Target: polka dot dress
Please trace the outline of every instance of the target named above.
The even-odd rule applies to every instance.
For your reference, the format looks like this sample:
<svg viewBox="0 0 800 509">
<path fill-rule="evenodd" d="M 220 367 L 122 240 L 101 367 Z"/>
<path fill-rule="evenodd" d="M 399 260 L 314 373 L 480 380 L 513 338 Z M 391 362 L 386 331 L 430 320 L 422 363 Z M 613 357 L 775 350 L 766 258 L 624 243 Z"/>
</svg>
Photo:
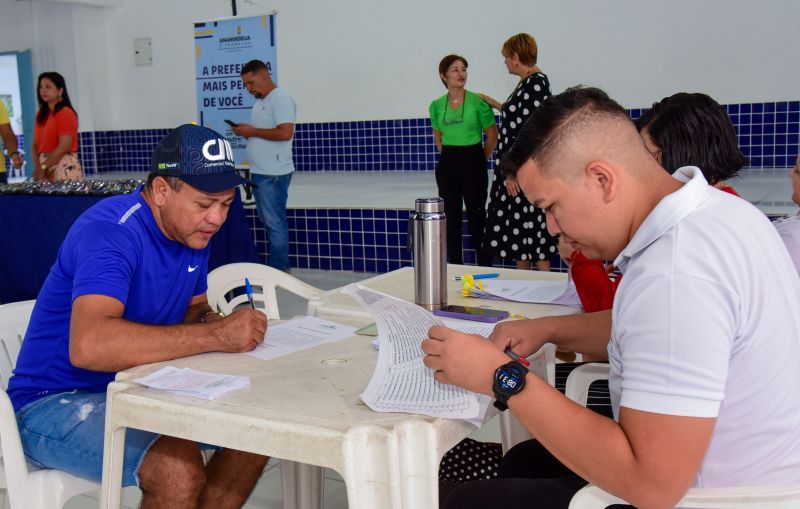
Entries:
<svg viewBox="0 0 800 509">
<path fill-rule="evenodd" d="M 497 443 L 481 442 L 470 439 L 464 439 L 445 454 L 440 465 L 439 480 L 460 483 L 482 479 L 492 479 L 497 477 L 498 466 L 503 455 L 501 444 Z"/>
<path fill-rule="evenodd" d="M 543 260 L 548 260 L 557 253 L 557 238 L 547 234 L 544 210 L 532 206 L 520 191 L 515 198 L 509 195 L 505 186 L 505 178 L 498 172 L 497 159 L 492 180 L 487 216 L 484 250 L 492 255 L 511 260 L 530 260 L 534 263 Z M 503 105 L 501 115 L 498 149 L 497 154 L 501 155 L 511 148 L 519 131 L 528 119 L 532 111 L 539 107 L 551 94 L 548 78 L 542 73 L 535 73 L 519 83 Z"/>
</svg>

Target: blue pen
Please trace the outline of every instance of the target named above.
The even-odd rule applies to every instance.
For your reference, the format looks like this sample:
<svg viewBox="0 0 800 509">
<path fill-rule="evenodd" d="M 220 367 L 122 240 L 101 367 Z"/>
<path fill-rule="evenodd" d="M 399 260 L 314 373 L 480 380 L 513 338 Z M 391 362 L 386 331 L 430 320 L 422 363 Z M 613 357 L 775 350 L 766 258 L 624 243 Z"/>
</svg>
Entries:
<svg viewBox="0 0 800 509">
<path fill-rule="evenodd" d="M 249 302 L 252 309 L 255 309 L 254 303 L 252 295 L 252 288 L 248 278 L 245 278 L 245 283 L 246 291 Z"/>
<path fill-rule="evenodd" d="M 482 274 L 476 274 L 472 275 L 473 279 L 475 280 L 482 279 L 495 278 L 500 276 L 500 274 L 498 273 L 486 273 Z M 461 276 L 456 276 L 452 279 L 456 281 L 461 280 L 464 278 Z"/>
</svg>

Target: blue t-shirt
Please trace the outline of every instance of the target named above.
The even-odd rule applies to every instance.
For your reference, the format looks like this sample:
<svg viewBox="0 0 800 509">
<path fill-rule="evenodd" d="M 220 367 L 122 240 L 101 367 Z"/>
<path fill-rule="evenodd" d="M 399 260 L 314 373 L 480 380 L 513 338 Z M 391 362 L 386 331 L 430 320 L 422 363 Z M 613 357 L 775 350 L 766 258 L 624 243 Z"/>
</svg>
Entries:
<svg viewBox="0 0 800 509">
<path fill-rule="evenodd" d="M 247 142 L 246 153 L 251 173 L 275 176 L 288 174 L 294 171 L 294 166 L 292 158 L 292 139 L 285 141 L 275 141 L 254 137 L 249 138 Z M 267 96 L 255 102 L 251 114 L 251 124 L 257 128 L 274 128 L 281 124 L 296 124 L 296 105 L 294 100 L 280 88 L 275 88 Z"/>
<path fill-rule="evenodd" d="M 191 299 L 207 290 L 207 265 L 210 247 L 197 251 L 166 238 L 159 228 L 148 205 L 141 196 L 140 189 L 132 194 L 113 197 L 103 200 L 83 213 L 70 228 L 38 296 L 18 359 L 7 391 L 15 410 L 46 395 L 75 389 L 103 393 L 116 374 L 77 368 L 71 364 L 69 356 L 69 335 L 72 301 L 81 295 L 98 294 L 115 298 L 125 305 L 123 318 L 133 322 L 155 325 L 182 324 Z"/>
</svg>

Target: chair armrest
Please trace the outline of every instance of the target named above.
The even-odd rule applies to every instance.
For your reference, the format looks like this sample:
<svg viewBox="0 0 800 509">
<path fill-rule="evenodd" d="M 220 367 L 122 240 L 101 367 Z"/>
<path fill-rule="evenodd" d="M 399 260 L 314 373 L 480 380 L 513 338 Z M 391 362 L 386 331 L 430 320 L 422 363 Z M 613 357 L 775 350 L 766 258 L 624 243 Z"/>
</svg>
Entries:
<svg viewBox="0 0 800 509">
<path fill-rule="evenodd" d="M 588 363 L 577 367 L 570 373 L 566 381 L 565 390 L 565 395 L 571 400 L 583 406 L 587 405 L 589 386 L 594 382 L 600 380 L 607 380 L 609 373 L 609 365 L 605 363 Z"/>
<path fill-rule="evenodd" d="M 604 491 L 598 487 L 590 484 L 578 491 L 571 499 L 568 509 L 606 509 L 607 506 L 615 504 L 627 504 L 627 502 Z"/>
<path fill-rule="evenodd" d="M 690 509 L 767 509 L 792 508 L 800 506 L 800 485 L 788 486 L 743 487 L 727 488 L 691 488 L 686 494 L 675 506 Z M 569 505 L 569 509 L 605 509 L 608 505 L 617 504 L 628 504 L 625 501 L 606 492 L 594 485 L 588 485 L 576 493 L 572 498 Z"/>
</svg>

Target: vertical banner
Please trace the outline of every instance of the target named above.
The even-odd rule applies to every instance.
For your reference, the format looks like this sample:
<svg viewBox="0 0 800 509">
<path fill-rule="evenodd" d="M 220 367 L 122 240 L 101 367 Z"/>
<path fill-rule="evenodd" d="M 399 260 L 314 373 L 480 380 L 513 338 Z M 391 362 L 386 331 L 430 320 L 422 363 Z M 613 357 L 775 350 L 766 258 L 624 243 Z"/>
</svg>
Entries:
<svg viewBox="0 0 800 509">
<path fill-rule="evenodd" d="M 253 59 L 264 61 L 270 71 L 274 81 L 278 83 L 275 26 L 275 13 L 267 15 L 242 18 L 235 18 L 195 23 L 196 83 L 199 124 L 213 129 L 225 135 L 234 150 L 234 159 L 238 166 L 249 166 L 245 155 L 246 139 L 236 136 L 225 122 L 226 118 L 235 123 L 250 123 L 250 112 L 255 100 L 247 91 L 242 82 L 240 74 L 244 64 Z"/>
</svg>

